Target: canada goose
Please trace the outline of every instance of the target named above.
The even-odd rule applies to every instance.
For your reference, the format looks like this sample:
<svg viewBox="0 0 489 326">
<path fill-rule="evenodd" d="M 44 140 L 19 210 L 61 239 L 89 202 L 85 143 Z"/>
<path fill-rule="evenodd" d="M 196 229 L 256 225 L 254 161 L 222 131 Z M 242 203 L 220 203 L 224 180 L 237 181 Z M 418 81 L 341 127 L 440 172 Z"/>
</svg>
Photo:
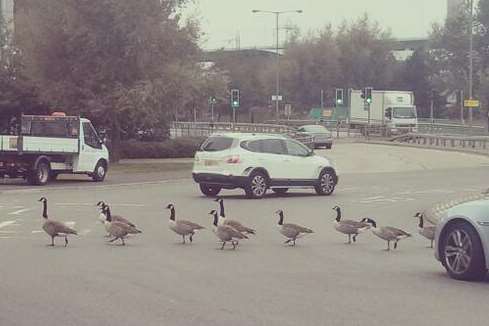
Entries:
<svg viewBox="0 0 489 326">
<path fill-rule="evenodd" d="M 143 232 L 136 228 L 125 223 L 112 220 L 112 217 L 109 205 L 105 205 L 105 211 L 104 211 L 106 218 L 106 228 L 110 236 L 114 238 L 108 242 L 113 242 L 119 239 L 122 241 L 122 245 L 126 245 L 124 239 L 128 234 L 137 234 Z"/>
<path fill-rule="evenodd" d="M 369 218 L 365 218 L 361 221 L 371 224 L 371 228 L 372 232 L 378 237 L 386 241 L 387 241 L 387 251 L 391 250 L 390 249 L 390 242 L 394 240 L 394 249 L 398 249 L 397 248 L 398 241 L 412 236 L 408 233 L 400 229 L 393 227 L 386 226 L 378 228 L 376 223 L 373 219 Z"/>
<path fill-rule="evenodd" d="M 213 216 L 213 230 L 215 234 L 222 242 L 221 250 L 223 250 L 227 242 L 231 242 L 235 250 L 239 243 L 239 240 L 244 239 L 249 239 L 246 235 L 240 232 L 228 225 L 219 225 L 218 220 L 218 214 L 216 210 L 212 210 L 209 214 Z"/>
<path fill-rule="evenodd" d="M 294 224 L 283 224 L 284 218 L 284 214 L 282 210 L 275 211 L 279 216 L 278 226 L 279 232 L 287 238 L 284 244 L 290 244 L 291 242 L 294 247 L 296 243 L 296 239 L 302 237 L 306 234 L 313 233 L 313 230 Z"/>
<path fill-rule="evenodd" d="M 242 233 L 255 235 L 257 233 L 254 229 L 247 227 L 243 225 L 239 222 L 235 220 L 227 219 L 225 215 L 224 203 L 222 198 L 218 198 L 214 200 L 219 203 L 220 207 L 219 222 L 220 225 L 227 225 L 232 227 L 238 231 Z"/>
<path fill-rule="evenodd" d="M 108 204 L 102 201 L 99 201 L 97 204 L 98 208 L 99 206 L 101 210 L 101 213 L 99 214 L 99 218 L 103 224 L 106 220 L 105 212 L 105 208 L 107 205 Z M 112 221 L 117 222 L 121 222 L 129 225 L 133 227 L 136 227 L 136 225 L 131 222 L 127 219 L 119 215 L 112 215 Z"/>
<path fill-rule="evenodd" d="M 188 236 L 191 243 L 193 240 L 193 236 L 197 230 L 205 229 L 204 227 L 198 224 L 185 220 L 176 220 L 175 208 L 173 204 L 169 204 L 166 208 L 170 210 L 169 228 L 178 234 L 182 236 L 183 240 L 183 244 L 185 244 L 185 237 Z"/>
<path fill-rule="evenodd" d="M 420 218 L 419 219 L 418 230 L 419 234 L 431 241 L 430 249 L 431 248 L 433 248 L 433 244 L 435 236 L 435 231 L 436 227 L 432 225 L 425 225 L 424 222 L 424 218 L 423 213 L 417 212 L 414 217 Z"/>
<path fill-rule="evenodd" d="M 337 231 L 344 234 L 348 235 L 348 244 L 351 244 L 351 240 L 353 239 L 353 242 L 356 242 L 356 237 L 362 232 L 371 228 L 369 223 L 354 221 L 355 220 L 342 219 L 341 208 L 337 206 L 333 207 L 333 208 L 337 213 L 335 220 L 334 226 Z"/>
<path fill-rule="evenodd" d="M 42 216 L 45 220 L 42 227 L 45 232 L 51 237 L 51 246 L 55 246 L 54 239 L 56 237 L 64 237 L 65 241 L 65 248 L 68 244 L 68 235 L 71 234 L 77 235 L 77 231 L 71 228 L 60 222 L 49 219 L 48 214 L 47 204 L 47 200 L 44 196 L 38 200 L 43 203 L 43 211 Z"/>
</svg>

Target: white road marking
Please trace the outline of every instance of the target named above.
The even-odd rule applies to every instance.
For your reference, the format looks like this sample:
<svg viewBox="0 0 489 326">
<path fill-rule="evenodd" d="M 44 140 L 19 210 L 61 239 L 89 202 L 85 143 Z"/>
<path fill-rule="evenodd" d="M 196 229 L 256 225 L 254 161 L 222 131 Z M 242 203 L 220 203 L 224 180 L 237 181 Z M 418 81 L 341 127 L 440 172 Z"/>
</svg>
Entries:
<svg viewBox="0 0 489 326">
<path fill-rule="evenodd" d="M 73 228 L 76 224 L 76 222 L 72 221 L 71 221 L 64 222 L 65 225 L 71 228 Z"/>
<path fill-rule="evenodd" d="M 92 203 L 57 203 L 54 205 L 58 206 L 62 206 L 61 207 L 65 206 L 72 207 L 70 206 L 91 207 L 96 207 L 96 205 Z M 136 204 L 118 203 L 111 203 L 110 202 L 111 206 L 130 207 L 143 207 L 146 205 L 142 204 Z"/>
<path fill-rule="evenodd" d="M 80 233 L 79 231 L 79 235 L 80 235 L 84 236 L 90 233 L 91 231 L 91 229 L 86 229 L 82 230 Z"/>
<path fill-rule="evenodd" d="M 1 229 L 8 226 L 16 224 L 17 221 L 15 220 L 10 220 L 12 221 L 8 221 L 0 222 L 0 229 Z"/>
<path fill-rule="evenodd" d="M 33 208 L 23 208 L 21 209 L 20 209 L 16 211 L 10 213 L 7 215 L 19 215 L 26 212 L 33 210 Z"/>
<path fill-rule="evenodd" d="M 45 231 L 39 230 L 33 230 L 31 233 L 33 234 L 42 233 Z"/>
</svg>

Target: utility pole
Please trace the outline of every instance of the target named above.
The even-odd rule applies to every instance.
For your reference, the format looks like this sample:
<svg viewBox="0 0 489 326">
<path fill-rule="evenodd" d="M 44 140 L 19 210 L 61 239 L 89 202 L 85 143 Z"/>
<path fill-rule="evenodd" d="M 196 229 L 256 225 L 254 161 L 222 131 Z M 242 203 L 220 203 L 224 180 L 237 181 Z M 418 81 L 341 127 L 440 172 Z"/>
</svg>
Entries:
<svg viewBox="0 0 489 326">
<path fill-rule="evenodd" d="M 469 3 L 470 7 L 469 40 L 469 74 L 469 99 L 472 100 L 473 98 L 473 27 L 474 21 L 473 4 L 473 0 L 469 0 L 471 1 Z M 469 108 L 469 117 L 470 125 L 472 125 L 473 121 L 473 108 Z"/>
<path fill-rule="evenodd" d="M 324 109 L 324 91 L 325 90 L 321 89 L 321 109 Z"/>
</svg>

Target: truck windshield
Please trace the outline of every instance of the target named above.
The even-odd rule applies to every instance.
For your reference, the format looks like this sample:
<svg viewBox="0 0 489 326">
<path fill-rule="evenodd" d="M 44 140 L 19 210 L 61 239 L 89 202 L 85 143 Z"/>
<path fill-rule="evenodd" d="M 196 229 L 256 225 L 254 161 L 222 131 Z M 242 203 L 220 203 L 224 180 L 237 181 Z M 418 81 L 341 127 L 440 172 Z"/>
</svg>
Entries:
<svg viewBox="0 0 489 326">
<path fill-rule="evenodd" d="M 396 107 L 398 108 L 394 108 L 394 118 L 407 119 L 412 119 L 416 118 L 416 112 L 414 107 Z"/>
</svg>

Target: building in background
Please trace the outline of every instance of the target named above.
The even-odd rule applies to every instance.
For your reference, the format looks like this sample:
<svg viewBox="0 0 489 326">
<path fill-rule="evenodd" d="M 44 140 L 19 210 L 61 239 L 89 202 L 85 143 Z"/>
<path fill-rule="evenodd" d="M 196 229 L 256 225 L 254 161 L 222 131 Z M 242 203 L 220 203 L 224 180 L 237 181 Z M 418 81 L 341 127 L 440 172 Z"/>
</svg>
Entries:
<svg viewBox="0 0 489 326">
<path fill-rule="evenodd" d="M 451 20 L 452 19 L 456 18 L 460 13 L 462 11 L 465 4 L 465 0 L 447 0 L 447 19 Z"/>
</svg>

